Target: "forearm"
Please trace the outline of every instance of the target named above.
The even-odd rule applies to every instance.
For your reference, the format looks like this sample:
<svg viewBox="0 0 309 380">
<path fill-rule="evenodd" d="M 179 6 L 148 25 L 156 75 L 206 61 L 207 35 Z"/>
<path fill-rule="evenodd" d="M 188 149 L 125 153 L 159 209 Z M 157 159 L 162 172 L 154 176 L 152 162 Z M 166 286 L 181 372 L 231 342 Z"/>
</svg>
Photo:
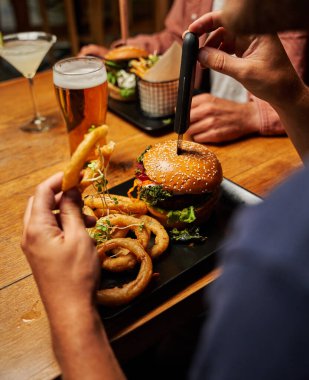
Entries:
<svg viewBox="0 0 309 380">
<path fill-rule="evenodd" d="M 258 123 L 257 128 L 260 134 L 264 136 L 271 136 L 286 135 L 286 132 L 277 112 L 273 109 L 269 103 L 258 98 L 251 94 L 249 94 L 249 99 L 250 103 L 254 105 L 256 114 L 258 115 Z"/>
<path fill-rule="evenodd" d="M 309 91 L 308 87 L 303 84 L 300 87 L 298 95 L 295 100 L 287 97 L 281 103 L 273 104 L 273 106 L 277 112 L 284 126 L 287 133 L 292 141 L 302 160 L 309 154 Z"/>
<path fill-rule="evenodd" d="M 90 307 L 67 308 L 63 313 L 62 309 L 58 316 L 56 312 L 50 317 L 53 345 L 54 351 L 62 371 L 62 375 L 64 379 L 73 379 L 75 380 L 88 378 L 91 379 L 108 379 L 113 380 L 126 379 L 114 355 L 109 343 L 99 316 L 95 308 L 90 306 Z"/>
</svg>

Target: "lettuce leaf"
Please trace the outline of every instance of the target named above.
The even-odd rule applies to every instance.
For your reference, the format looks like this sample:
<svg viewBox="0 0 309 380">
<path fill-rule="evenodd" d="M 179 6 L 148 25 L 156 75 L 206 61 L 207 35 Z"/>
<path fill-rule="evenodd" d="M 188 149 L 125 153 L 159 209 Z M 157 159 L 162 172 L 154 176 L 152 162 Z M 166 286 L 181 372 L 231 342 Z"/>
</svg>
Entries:
<svg viewBox="0 0 309 380">
<path fill-rule="evenodd" d="M 168 212 L 167 215 L 168 219 L 168 223 L 174 223 L 179 221 L 181 222 L 192 223 L 196 218 L 193 206 L 192 206 L 179 210 L 173 210 Z"/>
<path fill-rule="evenodd" d="M 116 73 L 111 72 L 107 72 L 107 78 L 108 82 L 114 85 L 117 83 L 117 78 L 115 74 Z"/>
<path fill-rule="evenodd" d="M 121 96 L 125 98 L 129 97 L 130 96 L 135 94 L 135 88 L 121 88 L 120 91 Z"/>
</svg>

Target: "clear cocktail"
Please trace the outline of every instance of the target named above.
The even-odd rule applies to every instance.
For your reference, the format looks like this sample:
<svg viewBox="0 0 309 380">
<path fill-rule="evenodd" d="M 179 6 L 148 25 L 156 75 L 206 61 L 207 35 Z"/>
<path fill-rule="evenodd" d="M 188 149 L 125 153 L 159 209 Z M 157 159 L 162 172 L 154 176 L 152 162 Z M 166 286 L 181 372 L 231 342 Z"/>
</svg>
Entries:
<svg viewBox="0 0 309 380">
<path fill-rule="evenodd" d="M 38 111 L 35 98 L 33 91 L 33 78 L 35 75 L 40 64 L 50 48 L 56 42 L 56 36 L 42 32 L 25 32 L 3 36 L 3 43 L 0 47 L 0 55 L 20 72 L 24 77 L 28 79 L 30 87 L 34 110 L 34 117 L 31 122 L 21 127 L 23 130 L 33 132 L 38 132 L 49 129 L 51 126 L 46 118 L 41 116 Z"/>
</svg>

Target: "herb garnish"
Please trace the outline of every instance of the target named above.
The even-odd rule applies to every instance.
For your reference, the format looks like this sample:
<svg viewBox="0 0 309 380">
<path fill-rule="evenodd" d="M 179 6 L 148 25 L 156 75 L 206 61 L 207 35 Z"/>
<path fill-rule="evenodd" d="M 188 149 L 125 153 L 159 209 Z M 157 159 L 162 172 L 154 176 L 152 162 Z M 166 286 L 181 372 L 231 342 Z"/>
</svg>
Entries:
<svg viewBox="0 0 309 380">
<path fill-rule="evenodd" d="M 207 237 L 200 234 L 200 230 L 198 226 L 193 228 L 186 229 L 182 230 L 178 230 L 177 228 L 172 229 L 169 233 L 170 236 L 173 241 L 185 242 L 194 240 L 195 241 L 200 242 L 204 242 L 207 238 Z"/>
<path fill-rule="evenodd" d="M 143 186 L 140 190 L 140 199 L 144 200 L 151 205 L 154 206 L 168 198 L 172 197 L 172 194 L 168 191 L 163 189 L 161 185 L 150 185 L 148 186 Z"/>
</svg>

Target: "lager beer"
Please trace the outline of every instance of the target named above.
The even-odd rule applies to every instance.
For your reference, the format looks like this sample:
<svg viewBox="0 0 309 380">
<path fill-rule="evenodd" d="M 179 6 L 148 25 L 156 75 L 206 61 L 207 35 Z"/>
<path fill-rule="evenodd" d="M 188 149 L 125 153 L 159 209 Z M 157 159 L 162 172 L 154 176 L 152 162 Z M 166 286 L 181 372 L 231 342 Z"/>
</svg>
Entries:
<svg viewBox="0 0 309 380">
<path fill-rule="evenodd" d="M 102 60 L 94 57 L 83 57 L 81 58 L 70 58 L 62 60 L 56 63 L 53 68 L 53 77 L 57 100 L 60 106 L 66 125 L 69 136 L 70 150 L 72 154 L 90 128 L 94 126 L 96 127 L 105 123 L 107 108 L 107 77 L 105 67 Z"/>
</svg>

